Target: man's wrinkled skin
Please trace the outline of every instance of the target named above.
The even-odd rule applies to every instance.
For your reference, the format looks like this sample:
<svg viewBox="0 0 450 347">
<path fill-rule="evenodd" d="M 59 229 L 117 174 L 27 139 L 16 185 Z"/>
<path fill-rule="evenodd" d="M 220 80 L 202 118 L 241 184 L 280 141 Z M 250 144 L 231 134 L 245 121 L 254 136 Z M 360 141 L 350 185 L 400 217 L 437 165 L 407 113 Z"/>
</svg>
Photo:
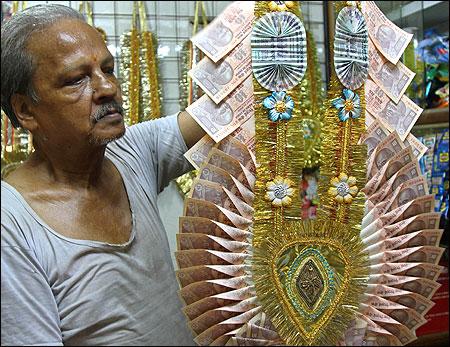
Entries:
<svg viewBox="0 0 450 347">
<path fill-rule="evenodd" d="M 32 55 L 37 67 L 33 77 L 33 84 L 39 100 L 36 104 L 27 96 L 16 94 L 12 97 L 13 108 L 22 126 L 33 134 L 35 151 L 23 165 L 9 175 L 5 180 L 19 191 L 36 213 L 52 228 L 66 237 L 120 244 L 129 241 L 132 223 L 129 201 L 121 176 L 111 161 L 104 157 L 107 143 L 122 136 L 125 131 L 121 105 L 122 100 L 118 82 L 114 74 L 114 60 L 98 31 L 84 22 L 70 19 L 57 22 L 42 32 L 34 33 L 29 40 L 28 49 Z M 189 148 L 204 135 L 203 131 L 186 112 L 181 112 L 178 117 L 179 126 L 186 143 Z"/>
</svg>

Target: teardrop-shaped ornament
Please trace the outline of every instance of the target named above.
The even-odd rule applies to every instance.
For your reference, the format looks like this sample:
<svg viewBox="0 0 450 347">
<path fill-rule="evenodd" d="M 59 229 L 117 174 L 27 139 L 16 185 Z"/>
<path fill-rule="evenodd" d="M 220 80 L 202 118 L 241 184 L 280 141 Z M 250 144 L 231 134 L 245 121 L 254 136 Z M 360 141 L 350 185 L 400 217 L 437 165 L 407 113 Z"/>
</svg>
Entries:
<svg viewBox="0 0 450 347">
<path fill-rule="evenodd" d="M 361 87 L 367 79 L 369 63 L 368 58 L 368 33 L 366 23 L 363 14 L 354 6 L 347 6 L 340 11 L 336 21 L 334 47 L 334 61 L 335 71 L 340 82 L 348 89 L 355 90 Z"/>
<path fill-rule="evenodd" d="M 306 34 L 304 25 L 296 15 L 290 12 L 272 12 L 261 17 L 255 24 L 253 28 L 251 41 L 252 47 L 252 65 L 254 76 L 261 86 L 271 91 L 279 91 L 288 90 L 294 87 L 303 79 L 307 67 Z"/>
</svg>

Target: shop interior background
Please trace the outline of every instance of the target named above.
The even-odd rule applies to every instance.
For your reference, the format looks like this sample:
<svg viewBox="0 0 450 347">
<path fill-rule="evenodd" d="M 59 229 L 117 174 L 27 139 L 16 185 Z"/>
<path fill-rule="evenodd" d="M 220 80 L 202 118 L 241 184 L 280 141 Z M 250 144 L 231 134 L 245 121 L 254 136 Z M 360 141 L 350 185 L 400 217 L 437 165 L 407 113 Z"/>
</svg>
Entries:
<svg viewBox="0 0 450 347">
<path fill-rule="evenodd" d="M 181 52 L 183 45 L 192 35 L 195 5 L 195 1 L 144 1 L 146 12 L 148 29 L 155 34 L 158 42 L 157 52 L 160 86 L 162 94 L 162 115 L 170 115 L 180 110 L 180 80 L 182 75 Z M 376 1 L 377 6 L 393 21 L 401 28 L 408 28 L 415 34 L 414 39 L 419 41 L 423 39 L 424 29 L 434 27 L 442 35 L 448 36 L 448 1 Z M 94 26 L 101 27 L 106 33 L 108 47 L 116 61 L 115 68 L 117 77 L 121 79 L 120 62 L 120 36 L 131 29 L 133 8 L 133 1 L 90 1 Z M 327 36 L 328 2 L 322 1 L 300 1 L 306 29 L 312 33 L 317 47 L 317 56 L 321 68 L 323 85 L 325 89 L 329 71 L 326 63 L 328 54 L 325 43 Z M 176 242 L 175 235 L 178 230 L 178 216 L 182 215 L 183 207 L 183 198 L 173 181 L 159 196 L 158 203 L 162 219 L 168 235 L 170 247 L 172 251 L 176 251 Z M 78 10 L 82 1 L 2 1 L 2 20 L 15 4 L 19 9 L 45 3 L 63 4 Z M 203 1 L 209 22 L 222 11 L 233 1 Z"/>
</svg>

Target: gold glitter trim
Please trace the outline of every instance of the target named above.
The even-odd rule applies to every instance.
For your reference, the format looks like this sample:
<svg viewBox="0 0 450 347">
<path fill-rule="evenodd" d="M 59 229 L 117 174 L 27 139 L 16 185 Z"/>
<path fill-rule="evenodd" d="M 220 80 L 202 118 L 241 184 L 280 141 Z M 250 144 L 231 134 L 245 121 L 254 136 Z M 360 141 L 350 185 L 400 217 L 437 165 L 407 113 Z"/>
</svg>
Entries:
<svg viewBox="0 0 450 347">
<path fill-rule="evenodd" d="M 308 221 L 285 221 L 283 230 L 275 237 L 269 233 L 263 238 L 254 239 L 253 272 L 253 277 L 258 296 L 262 303 L 266 313 L 274 324 L 287 345 L 335 345 L 340 338 L 357 311 L 361 296 L 364 292 L 368 275 L 367 256 L 362 252 L 364 247 L 358 236 L 352 234 L 349 226 L 333 221 L 320 222 Z M 335 251 L 344 262 L 343 279 L 334 299 L 329 307 L 318 320 L 316 324 L 311 324 L 294 309 L 278 279 L 276 263 L 281 254 L 287 249 L 296 245 L 303 245 L 307 247 L 313 245 L 329 247 Z M 313 328 L 309 331 L 305 328 L 308 324 Z M 327 259 L 332 267 L 337 265 Z M 270 226 L 270 222 L 266 220 L 266 225 Z"/>
<path fill-rule="evenodd" d="M 323 173 L 319 185 L 324 207 L 319 213 L 320 221 L 300 221 L 301 203 L 297 194 L 291 207 L 273 209 L 268 202 L 264 200 L 265 184 L 276 176 L 286 177 L 298 183 L 305 163 L 305 141 L 303 135 L 302 121 L 305 114 L 305 108 L 299 97 L 310 101 L 308 110 L 313 110 L 312 104 L 316 98 L 307 95 L 313 82 L 302 82 L 287 93 L 294 101 L 293 117 L 290 121 L 273 123 L 267 120 L 266 110 L 262 108 L 261 101 L 270 94 L 254 79 L 256 134 L 256 158 L 260 165 L 257 169 L 257 180 L 255 186 L 253 245 L 254 252 L 252 260 L 253 277 L 258 297 L 262 303 L 264 310 L 277 328 L 278 333 L 287 345 L 335 345 L 357 312 L 360 296 L 364 292 L 368 274 L 367 255 L 361 251 L 365 249 L 359 237 L 359 224 L 362 218 L 365 197 L 359 192 L 351 206 L 343 206 L 334 211 L 338 206 L 329 199 L 328 190 L 331 178 L 337 176 L 342 168 L 346 168 L 348 174 L 356 177 L 358 184 L 365 183 L 365 169 L 366 149 L 357 145 L 358 138 L 364 129 L 364 116 L 343 123 L 339 121 L 336 109 L 331 105 L 331 101 L 342 93 L 343 87 L 333 75 L 325 113 L 322 131 L 322 159 Z M 325 257 L 334 271 L 338 271 L 339 263 L 333 263 L 337 254 L 343 262 L 342 279 L 329 306 L 311 322 L 295 308 L 278 278 L 276 263 L 285 249 L 293 247 L 309 247 L 334 250 Z M 255 16 L 256 20 L 267 12 L 267 1 L 255 3 Z M 362 87 L 358 92 L 364 110 L 364 91 Z M 300 16 L 299 7 L 290 11 Z M 311 111 L 307 113 L 313 120 L 315 115 Z M 311 79 L 312 72 L 305 79 Z M 308 69 L 312 69 L 308 60 Z"/>
<path fill-rule="evenodd" d="M 324 221 L 331 219 L 339 221 L 350 226 L 353 233 L 359 235 L 360 229 L 360 224 L 364 214 L 365 195 L 360 190 L 351 204 L 341 204 L 328 194 L 331 179 L 343 172 L 356 178 L 359 190 L 366 185 L 366 168 L 367 146 L 357 144 L 360 136 L 365 130 L 365 109 L 364 86 L 353 91 L 359 95 L 361 103 L 361 116 L 356 119 L 351 118 L 343 123 L 338 117 L 338 110 L 331 104 L 334 99 L 341 97 L 342 91 L 345 87 L 340 83 L 335 73 L 333 59 L 330 60 L 332 73 L 328 93 L 328 97 L 325 103 L 326 110 L 323 122 L 321 134 L 322 146 L 321 150 L 323 154 L 321 159 L 320 174 L 321 178 L 318 185 L 318 194 L 320 201 L 320 207 L 317 213 L 317 219 Z M 335 9 L 336 13 L 346 6 L 346 1 L 335 2 Z M 333 42 L 328 44 L 333 57 Z"/>
</svg>

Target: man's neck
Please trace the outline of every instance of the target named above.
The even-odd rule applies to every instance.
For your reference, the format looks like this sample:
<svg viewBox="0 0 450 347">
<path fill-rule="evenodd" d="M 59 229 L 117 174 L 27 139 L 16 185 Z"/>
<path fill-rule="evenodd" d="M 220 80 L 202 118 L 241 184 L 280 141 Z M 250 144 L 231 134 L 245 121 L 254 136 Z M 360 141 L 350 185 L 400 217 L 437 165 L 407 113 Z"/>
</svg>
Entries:
<svg viewBox="0 0 450 347">
<path fill-rule="evenodd" d="M 40 179 L 47 180 L 48 183 L 66 186 L 70 186 L 75 189 L 86 189 L 98 187 L 105 170 L 105 158 L 104 158 L 106 146 L 102 146 L 93 151 L 77 155 L 72 152 L 70 156 L 66 155 L 49 155 L 38 149 L 32 154 L 25 164 L 27 168 L 32 168 L 31 172 L 36 172 Z"/>
</svg>

